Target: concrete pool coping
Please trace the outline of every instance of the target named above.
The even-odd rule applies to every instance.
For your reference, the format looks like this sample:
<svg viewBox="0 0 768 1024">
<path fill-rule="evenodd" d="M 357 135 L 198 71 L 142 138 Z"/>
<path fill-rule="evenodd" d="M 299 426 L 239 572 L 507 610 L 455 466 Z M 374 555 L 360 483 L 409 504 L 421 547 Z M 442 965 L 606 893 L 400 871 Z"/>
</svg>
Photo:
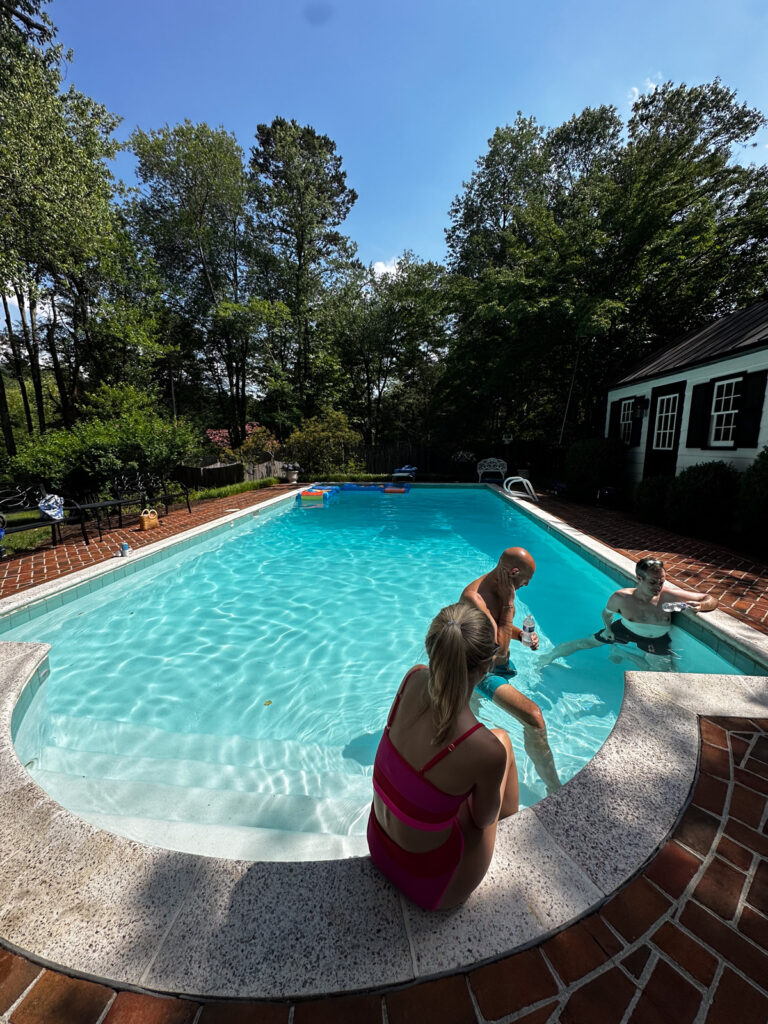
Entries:
<svg viewBox="0 0 768 1024">
<path fill-rule="evenodd" d="M 4 812 L 0 826 L 0 933 L 6 945 L 64 970 L 130 987 L 200 996 L 283 999 L 401 984 L 459 970 L 538 942 L 597 906 L 641 869 L 674 826 L 686 802 L 696 770 L 699 715 L 768 716 L 766 678 L 628 672 L 620 715 L 606 743 L 584 769 L 558 793 L 501 824 L 493 864 L 482 885 L 463 908 L 449 913 L 425 914 L 405 901 L 381 879 L 366 858 L 302 863 L 245 863 L 184 854 L 146 846 L 92 827 L 51 800 L 22 768 L 10 739 L 12 716 L 22 691 L 30 695 L 46 674 L 46 645 L 6 644 L 0 676 L 0 791 Z M 632 563 L 590 539 L 590 549 L 625 573 Z M 762 664 L 767 651 L 752 636 L 743 655 Z M 726 624 L 716 624 L 729 643 L 742 644 Z M 45 584 L 45 600 L 57 594 L 54 584 Z"/>
</svg>

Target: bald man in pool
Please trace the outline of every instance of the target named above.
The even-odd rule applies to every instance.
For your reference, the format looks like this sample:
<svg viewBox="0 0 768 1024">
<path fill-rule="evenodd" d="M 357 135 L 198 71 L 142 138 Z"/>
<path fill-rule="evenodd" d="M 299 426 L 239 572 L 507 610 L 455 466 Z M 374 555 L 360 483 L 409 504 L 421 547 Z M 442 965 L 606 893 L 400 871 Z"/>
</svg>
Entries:
<svg viewBox="0 0 768 1024">
<path fill-rule="evenodd" d="M 535 572 L 535 561 L 524 548 L 512 547 L 503 551 L 495 568 L 469 584 L 462 593 L 461 600 L 476 605 L 494 624 L 499 651 L 488 676 L 481 685 L 482 690 L 500 707 L 515 717 L 523 725 L 525 750 L 550 794 L 561 787 L 551 750 L 548 743 L 546 727 L 540 708 L 508 681 L 515 673 L 509 662 L 509 647 L 512 640 L 520 642 L 522 630 L 513 624 L 516 590 L 528 585 Z M 531 649 L 538 649 L 538 637 L 534 632 Z"/>
</svg>

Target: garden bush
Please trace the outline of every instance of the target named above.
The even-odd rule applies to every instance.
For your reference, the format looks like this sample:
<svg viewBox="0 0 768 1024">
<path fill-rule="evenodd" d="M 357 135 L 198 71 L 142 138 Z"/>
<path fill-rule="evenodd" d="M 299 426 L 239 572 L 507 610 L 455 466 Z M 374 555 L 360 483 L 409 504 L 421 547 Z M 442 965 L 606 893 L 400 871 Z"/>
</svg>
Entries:
<svg viewBox="0 0 768 1024">
<path fill-rule="evenodd" d="M 286 444 L 287 457 L 300 463 L 302 479 L 328 477 L 334 474 L 354 474 L 365 467 L 357 460 L 362 440 L 361 435 L 350 426 L 346 416 L 340 412 L 326 410 L 321 415 L 304 421 L 301 426 L 292 432 Z"/>
<path fill-rule="evenodd" d="M 620 440 L 613 438 L 589 438 L 574 442 L 565 454 L 564 475 L 568 496 L 577 500 L 595 502 L 599 490 L 609 487 L 620 488 L 623 482 L 625 446 Z"/>
<path fill-rule="evenodd" d="M 719 460 L 696 464 L 683 471 L 671 481 L 666 497 L 665 508 L 667 524 L 675 531 L 727 544 L 732 541 L 734 529 L 734 509 L 739 486 L 740 475 L 730 464 Z"/>
<path fill-rule="evenodd" d="M 634 513 L 641 521 L 657 525 L 667 525 L 666 501 L 668 492 L 674 478 L 670 476 L 646 477 L 636 487 L 634 497 Z"/>
<path fill-rule="evenodd" d="M 182 458 L 193 456 L 199 449 L 199 441 L 192 427 L 183 421 L 172 423 L 146 410 L 133 410 L 108 421 L 94 420 L 79 421 L 71 430 L 64 429 L 52 430 L 30 438 L 10 461 L 10 471 L 15 482 L 35 484 L 42 481 L 51 490 L 76 498 L 93 493 L 105 493 L 111 480 L 120 473 L 135 471 L 147 472 L 167 477 Z"/>
<path fill-rule="evenodd" d="M 754 462 L 741 476 L 739 487 L 736 514 L 736 527 L 738 540 L 746 550 L 763 556 L 768 555 L 768 464 L 768 445 L 758 455 Z"/>
<path fill-rule="evenodd" d="M 280 482 L 274 477 L 267 477 L 259 480 L 250 481 L 214 488 L 209 488 L 200 490 L 190 491 L 190 500 L 199 500 L 228 497 L 242 493 L 276 485 Z"/>
</svg>

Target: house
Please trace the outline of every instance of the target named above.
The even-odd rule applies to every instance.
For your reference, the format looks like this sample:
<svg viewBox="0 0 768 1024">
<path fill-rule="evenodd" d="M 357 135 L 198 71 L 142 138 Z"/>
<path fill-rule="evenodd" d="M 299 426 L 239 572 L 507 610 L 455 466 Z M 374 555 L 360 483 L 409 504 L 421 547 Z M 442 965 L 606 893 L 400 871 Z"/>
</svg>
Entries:
<svg viewBox="0 0 768 1024">
<path fill-rule="evenodd" d="M 628 445 L 628 470 L 632 481 L 652 476 L 673 476 L 689 466 L 706 461 L 724 460 L 743 472 L 768 442 L 768 404 L 766 400 L 766 378 L 768 374 L 768 300 L 720 319 L 646 358 L 609 389 L 605 436 L 622 438 Z"/>
</svg>

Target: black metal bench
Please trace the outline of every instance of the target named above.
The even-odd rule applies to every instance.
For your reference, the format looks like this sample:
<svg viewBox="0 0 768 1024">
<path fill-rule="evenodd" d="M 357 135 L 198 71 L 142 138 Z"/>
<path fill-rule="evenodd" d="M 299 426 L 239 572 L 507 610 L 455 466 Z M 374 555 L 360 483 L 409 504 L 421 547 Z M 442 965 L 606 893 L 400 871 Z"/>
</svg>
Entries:
<svg viewBox="0 0 768 1024">
<path fill-rule="evenodd" d="M 62 527 L 69 525 L 79 525 L 85 545 L 90 544 L 85 525 L 85 516 L 79 503 L 73 499 L 63 498 L 62 519 L 55 519 L 41 512 L 39 504 L 47 492 L 45 487 L 39 485 L 26 487 L 18 486 L 0 490 L 0 527 L 6 536 L 41 528 L 50 528 L 52 546 L 63 542 Z"/>
<path fill-rule="evenodd" d="M 117 476 L 110 485 L 111 496 L 101 498 L 91 495 L 81 502 L 79 506 L 85 516 L 92 516 L 95 521 L 100 540 L 102 540 L 102 517 L 106 518 L 108 528 L 112 529 L 112 516 L 117 515 L 119 529 L 123 527 L 123 509 L 134 507 L 141 509 L 162 504 L 167 515 L 173 502 L 173 488 L 177 487 L 191 514 L 188 488 L 182 482 L 165 480 L 157 475 L 144 473 L 130 473 Z"/>
</svg>

